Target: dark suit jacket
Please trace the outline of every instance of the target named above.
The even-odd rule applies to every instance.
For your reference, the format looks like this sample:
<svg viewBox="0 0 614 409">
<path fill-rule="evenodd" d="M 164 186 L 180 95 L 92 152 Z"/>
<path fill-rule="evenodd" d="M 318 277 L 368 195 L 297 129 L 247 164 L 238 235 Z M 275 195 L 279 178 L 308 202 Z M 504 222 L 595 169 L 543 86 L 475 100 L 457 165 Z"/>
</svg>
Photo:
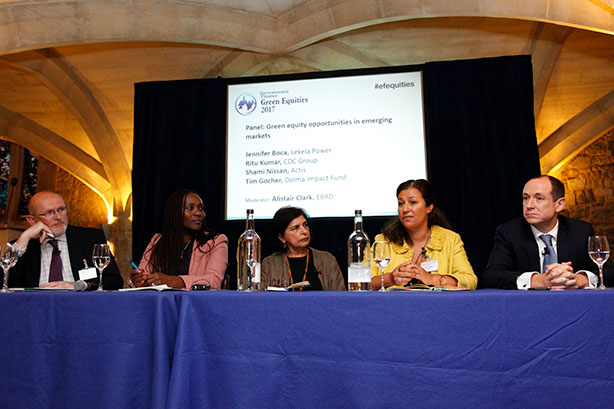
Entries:
<svg viewBox="0 0 614 409">
<path fill-rule="evenodd" d="M 496 227 L 494 246 L 489 258 L 483 278 L 485 287 L 517 289 L 516 278 L 524 272 L 541 271 L 539 260 L 538 247 L 529 225 L 522 217 Z M 588 255 L 588 237 L 594 234 L 592 226 L 588 223 L 559 215 L 559 225 L 557 241 L 557 253 L 559 262 L 571 261 L 574 271 L 583 270 L 592 271 L 598 275 L 598 268 Z M 604 266 L 604 277 L 605 285 L 614 286 L 614 263 L 609 259 Z"/>
<path fill-rule="evenodd" d="M 87 259 L 89 267 L 93 266 L 92 257 L 93 245 L 97 243 L 106 243 L 106 239 L 102 230 L 98 229 L 80 227 L 69 225 L 66 231 L 66 236 L 69 253 L 71 267 L 75 282 L 79 279 L 78 271 L 84 268 L 83 259 Z M 33 239 L 28 244 L 27 250 L 19 259 L 15 266 L 9 270 L 9 287 L 38 287 L 40 278 L 41 254 L 39 239 Z M 109 290 L 115 290 L 123 287 L 123 281 L 118 267 L 112 255 L 110 264 L 103 271 L 103 288 Z M 93 284 L 98 284 L 98 280 L 91 280 Z"/>
</svg>

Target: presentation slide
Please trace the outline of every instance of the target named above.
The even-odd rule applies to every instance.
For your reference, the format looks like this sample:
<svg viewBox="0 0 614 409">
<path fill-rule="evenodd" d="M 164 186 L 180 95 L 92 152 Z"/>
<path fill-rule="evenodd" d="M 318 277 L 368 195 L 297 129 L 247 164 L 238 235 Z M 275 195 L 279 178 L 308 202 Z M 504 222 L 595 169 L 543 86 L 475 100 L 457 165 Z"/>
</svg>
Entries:
<svg viewBox="0 0 614 409">
<path fill-rule="evenodd" d="M 270 219 L 281 206 L 291 205 L 304 208 L 310 217 L 353 217 L 355 209 L 361 209 L 364 216 L 383 216 L 397 214 L 395 193 L 398 185 L 408 179 L 426 178 L 426 161 L 421 72 L 399 73 L 229 85 L 228 92 L 226 220 L 244 219 L 247 208 L 253 208 L 256 219 Z"/>
</svg>

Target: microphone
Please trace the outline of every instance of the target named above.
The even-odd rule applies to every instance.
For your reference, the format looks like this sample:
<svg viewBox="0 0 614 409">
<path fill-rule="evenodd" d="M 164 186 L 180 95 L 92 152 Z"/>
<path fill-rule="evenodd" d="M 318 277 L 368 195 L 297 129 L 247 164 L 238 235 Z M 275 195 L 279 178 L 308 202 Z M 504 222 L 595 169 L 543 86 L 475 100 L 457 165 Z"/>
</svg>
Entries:
<svg viewBox="0 0 614 409">
<path fill-rule="evenodd" d="M 10 206 L 12 196 L 14 189 L 18 182 L 18 178 L 14 177 L 13 176 L 10 180 L 10 186 L 11 186 L 6 204 L 5 213 L 5 225 L 9 226 L 8 225 L 8 221 Z"/>
<path fill-rule="evenodd" d="M 98 286 L 83 280 L 79 280 L 74 283 L 74 289 L 77 291 L 92 291 L 97 290 Z"/>
</svg>

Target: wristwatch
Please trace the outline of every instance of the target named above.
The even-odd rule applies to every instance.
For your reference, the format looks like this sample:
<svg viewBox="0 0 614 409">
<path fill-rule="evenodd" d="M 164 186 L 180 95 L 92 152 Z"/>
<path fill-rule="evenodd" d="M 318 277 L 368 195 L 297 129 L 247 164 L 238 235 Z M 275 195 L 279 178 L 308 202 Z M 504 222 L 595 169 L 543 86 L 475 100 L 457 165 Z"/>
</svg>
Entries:
<svg viewBox="0 0 614 409">
<path fill-rule="evenodd" d="M 440 281 L 439 282 L 440 286 L 445 286 L 447 282 L 447 280 L 445 276 L 441 275 L 440 277 Z"/>
</svg>

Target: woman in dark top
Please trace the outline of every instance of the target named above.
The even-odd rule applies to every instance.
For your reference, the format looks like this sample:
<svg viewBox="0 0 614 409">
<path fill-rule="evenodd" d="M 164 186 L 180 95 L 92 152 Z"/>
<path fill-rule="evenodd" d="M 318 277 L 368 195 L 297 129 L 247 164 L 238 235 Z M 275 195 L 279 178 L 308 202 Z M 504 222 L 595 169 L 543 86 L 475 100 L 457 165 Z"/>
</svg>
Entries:
<svg viewBox="0 0 614 409">
<path fill-rule="evenodd" d="M 342 274 L 335 258 L 330 253 L 314 249 L 309 246 L 311 238 L 308 218 L 304 210 L 296 207 L 283 207 L 276 212 L 273 219 L 273 241 L 279 250 L 263 260 L 261 270 L 261 288 L 265 289 L 269 286 L 287 286 L 304 281 L 309 281 L 310 285 L 309 290 L 344 290 L 345 286 Z"/>
</svg>

